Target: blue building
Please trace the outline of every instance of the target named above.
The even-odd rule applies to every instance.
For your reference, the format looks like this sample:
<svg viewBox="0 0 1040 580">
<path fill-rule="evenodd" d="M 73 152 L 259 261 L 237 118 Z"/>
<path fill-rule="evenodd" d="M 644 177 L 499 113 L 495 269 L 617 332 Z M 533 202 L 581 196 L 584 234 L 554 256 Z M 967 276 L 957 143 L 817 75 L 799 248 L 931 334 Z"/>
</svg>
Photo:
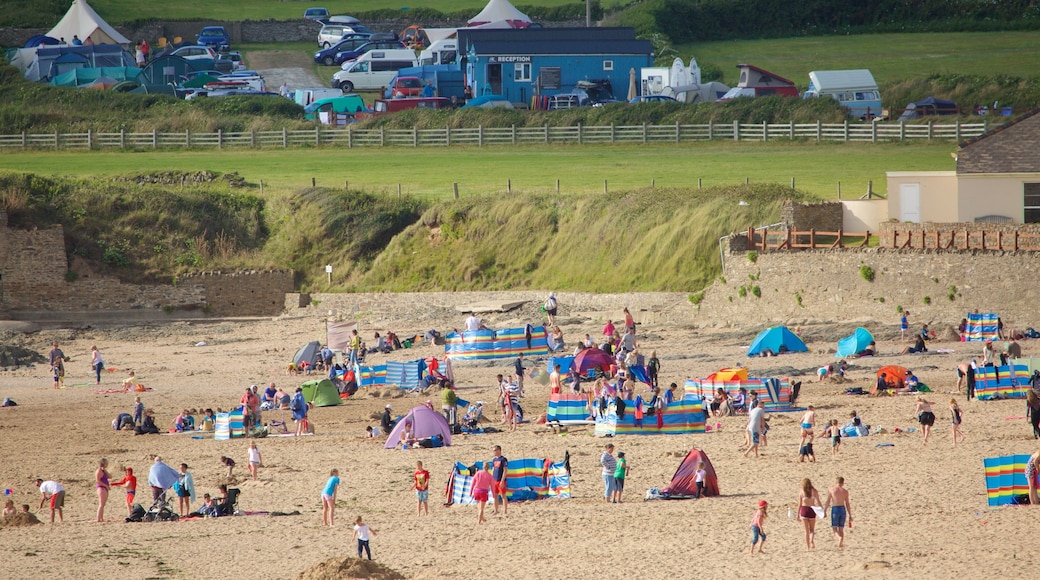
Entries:
<svg viewBox="0 0 1040 580">
<path fill-rule="evenodd" d="M 461 65 L 473 95 L 500 94 L 513 102 L 530 104 L 534 96 L 545 97 L 572 91 L 579 81 L 610 80 L 616 98 L 623 100 L 628 92 L 630 69 L 635 69 L 637 77 L 641 68 L 651 66 L 653 59 L 651 42 L 636 38 L 633 28 L 527 28 L 523 29 L 460 29 L 458 34 Z"/>
</svg>

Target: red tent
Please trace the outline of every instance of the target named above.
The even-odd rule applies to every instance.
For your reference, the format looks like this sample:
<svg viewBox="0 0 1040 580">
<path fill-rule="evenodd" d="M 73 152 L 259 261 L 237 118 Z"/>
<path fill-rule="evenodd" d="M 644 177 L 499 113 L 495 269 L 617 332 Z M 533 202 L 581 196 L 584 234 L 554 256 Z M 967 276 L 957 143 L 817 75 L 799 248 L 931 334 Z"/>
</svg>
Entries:
<svg viewBox="0 0 1040 580">
<path fill-rule="evenodd" d="M 888 388 L 896 390 L 901 389 L 905 387 L 905 378 L 907 375 L 907 368 L 895 365 L 888 365 L 880 368 L 875 377 L 880 378 L 883 373 L 885 376 L 885 382 Z M 870 394 L 877 394 L 878 385 L 876 380 Z"/>
<path fill-rule="evenodd" d="M 701 450 L 693 448 L 687 455 L 678 468 L 671 481 L 662 491 L 672 498 L 693 497 L 697 494 L 696 473 L 699 463 L 704 461 L 706 474 L 704 484 L 703 497 L 719 496 L 720 494 L 716 473 L 706 454 Z"/>
<path fill-rule="evenodd" d="M 604 351 L 598 348 L 593 347 L 584 349 L 577 355 L 576 355 L 572 364 L 572 368 L 577 368 L 579 373 L 584 374 L 590 369 L 595 368 L 599 368 L 605 371 L 610 368 L 611 365 L 615 364 L 615 359 Z"/>
</svg>

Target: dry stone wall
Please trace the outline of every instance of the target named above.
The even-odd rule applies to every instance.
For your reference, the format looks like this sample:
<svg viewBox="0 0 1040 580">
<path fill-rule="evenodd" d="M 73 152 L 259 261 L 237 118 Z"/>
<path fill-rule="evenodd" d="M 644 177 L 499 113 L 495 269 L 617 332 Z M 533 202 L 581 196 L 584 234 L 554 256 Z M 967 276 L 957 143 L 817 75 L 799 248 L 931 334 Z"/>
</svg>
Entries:
<svg viewBox="0 0 1040 580">
<path fill-rule="evenodd" d="M 178 284 L 197 285 L 204 289 L 207 307 L 211 313 L 223 316 L 239 316 L 278 315 L 283 309 L 287 293 L 294 292 L 294 274 L 292 270 L 251 270 L 231 272 L 206 272 L 184 276 L 178 279 Z"/>
<path fill-rule="evenodd" d="M 999 313 L 1010 328 L 1040 327 L 1040 313 L 1035 306 L 1040 298 L 1040 256 L 1033 253 L 988 252 L 909 251 L 874 249 L 857 249 L 758 253 L 753 263 L 745 252 L 727 254 L 725 275 L 705 292 L 696 317 L 698 324 L 725 326 L 784 324 L 796 325 L 833 322 L 860 322 L 870 328 L 898 328 L 898 306 L 911 311 L 915 321 L 933 321 L 933 329 L 942 330 L 947 326 L 955 326 L 970 309 Z M 873 270 L 873 282 L 865 279 L 861 267 Z"/>
</svg>

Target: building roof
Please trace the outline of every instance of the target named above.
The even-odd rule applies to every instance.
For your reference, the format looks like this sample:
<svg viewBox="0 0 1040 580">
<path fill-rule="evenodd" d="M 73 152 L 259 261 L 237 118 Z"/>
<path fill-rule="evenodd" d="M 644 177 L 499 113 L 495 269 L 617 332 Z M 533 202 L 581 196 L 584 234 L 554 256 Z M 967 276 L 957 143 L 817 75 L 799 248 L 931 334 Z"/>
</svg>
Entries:
<svg viewBox="0 0 1040 580">
<path fill-rule="evenodd" d="M 978 137 L 966 141 L 959 146 L 957 156 L 957 174 L 1035 173 L 1040 173 L 1040 157 L 1036 153 L 1040 148 L 1040 109 L 1035 109 L 1026 114 L 991 130 Z"/>
<path fill-rule="evenodd" d="M 503 29 L 481 30 L 459 29 L 459 42 L 468 49 L 473 48 L 478 54 L 493 55 L 571 54 L 620 55 L 629 54 L 650 56 L 653 47 L 649 41 L 637 39 L 633 28 L 528 28 L 520 30 Z"/>
</svg>

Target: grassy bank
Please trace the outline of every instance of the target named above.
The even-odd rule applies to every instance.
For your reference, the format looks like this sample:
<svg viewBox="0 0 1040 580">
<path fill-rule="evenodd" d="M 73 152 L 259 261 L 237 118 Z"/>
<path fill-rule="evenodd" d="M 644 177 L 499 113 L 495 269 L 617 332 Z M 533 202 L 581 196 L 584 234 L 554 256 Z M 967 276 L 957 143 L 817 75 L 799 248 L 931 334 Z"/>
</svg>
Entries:
<svg viewBox="0 0 1040 580">
<path fill-rule="evenodd" d="M 279 194 L 310 186 L 312 176 L 319 186 L 340 187 L 348 180 L 352 189 L 396 193 L 398 183 L 406 194 L 440 199 L 452 195 L 452 183 L 458 183 L 462 196 L 489 193 L 505 193 L 509 179 L 514 191 L 553 192 L 558 178 L 564 193 L 602 193 L 605 179 L 611 191 L 647 187 L 653 179 L 658 187 L 696 187 L 699 178 L 704 186 L 773 182 L 789 184 L 793 176 L 799 189 L 821 198 L 834 198 L 839 180 L 846 195 L 860 195 L 872 179 L 876 192 L 885 192 L 885 171 L 953 170 L 952 143 L 855 144 L 828 144 L 772 142 L 763 144 L 722 141 L 681 145 L 571 146 L 540 146 L 477 148 L 467 147 L 407 149 L 387 148 L 264 150 L 124 152 L 4 152 L 0 157 L 0 169 L 80 177 L 111 176 L 137 172 L 210 170 L 220 172 L 239 172 L 258 193 L 261 179 L 270 194 Z"/>
</svg>

